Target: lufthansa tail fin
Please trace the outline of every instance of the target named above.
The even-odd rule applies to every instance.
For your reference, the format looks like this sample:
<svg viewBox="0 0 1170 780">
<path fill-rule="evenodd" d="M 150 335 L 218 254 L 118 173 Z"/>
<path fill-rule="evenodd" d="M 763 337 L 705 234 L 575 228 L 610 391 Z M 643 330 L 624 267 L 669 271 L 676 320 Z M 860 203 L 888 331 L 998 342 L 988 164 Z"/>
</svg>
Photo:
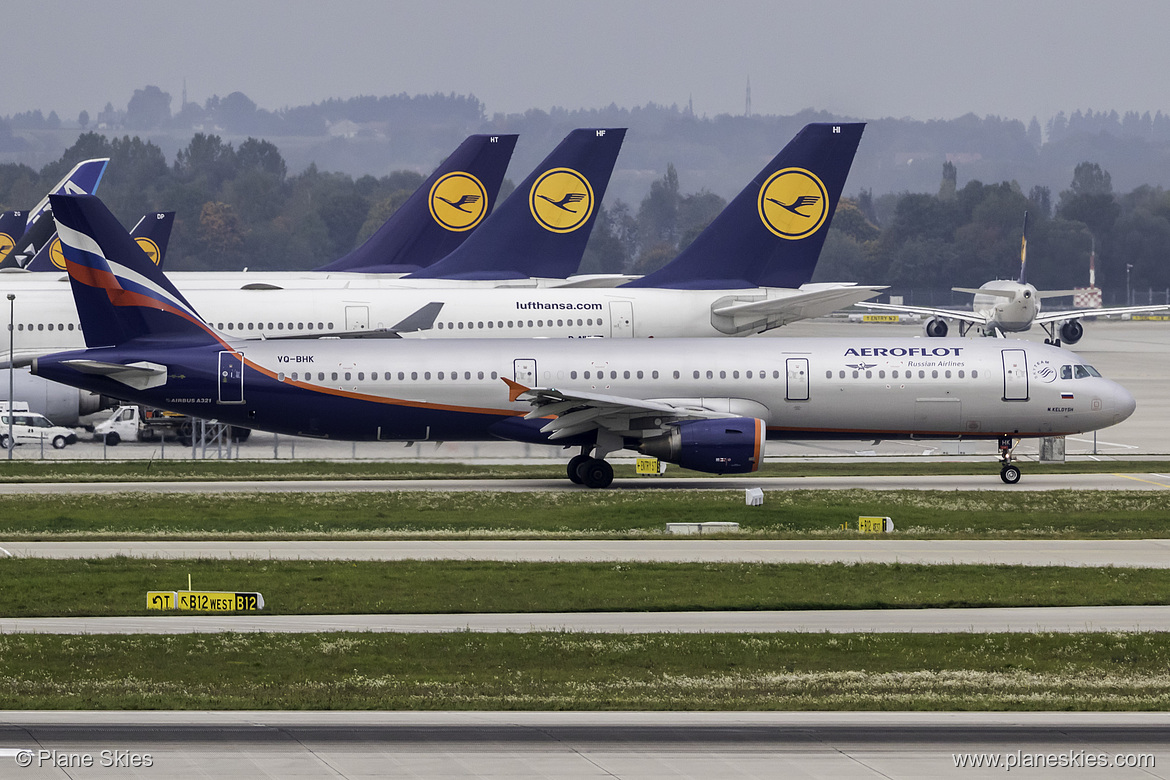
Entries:
<svg viewBox="0 0 1170 780">
<path fill-rule="evenodd" d="M 26 213 L 27 218 L 25 228 L 12 250 L 11 257 L 22 267 L 26 266 L 32 259 L 52 238 L 54 228 L 52 216 L 49 212 L 49 198 L 56 194 L 70 194 L 74 195 L 95 194 L 109 162 L 109 158 L 97 158 L 80 162 L 56 184 L 34 209 Z"/>
<path fill-rule="evenodd" d="M 147 255 L 158 266 L 162 268 L 176 212 L 155 212 L 142 217 L 131 232 L 131 236 Z M 24 269 L 32 272 L 58 272 L 67 270 L 61 242 L 55 231 L 52 239 L 41 248 Z"/>
<path fill-rule="evenodd" d="M 763 286 L 796 288 L 810 282 L 864 128 L 864 123 L 817 123 L 806 125 L 688 247 L 666 266 L 624 286 L 693 289 L 731 289 Z"/>
<path fill-rule="evenodd" d="M 513 134 L 469 136 L 368 240 L 348 254 L 316 270 L 326 272 L 408 273 L 429 266 L 452 252 L 466 240 L 493 208 L 518 136 Z"/>
<path fill-rule="evenodd" d="M 563 278 L 574 272 L 579 265 L 625 135 L 625 128 L 573 130 L 477 231 L 455 251 L 430 267 L 412 274 L 407 278 L 508 279 L 536 277 Z"/>
<path fill-rule="evenodd" d="M 53 195 L 51 201 L 85 341 L 89 348 L 119 345 L 133 339 L 160 338 L 185 344 L 218 342 L 213 332 L 98 198 L 91 196 Z"/>
<path fill-rule="evenodd" d="M 0 213 L 0 268 L 19 268 L 15 260 L 9 261 L 9 256 L 17 241 L 23 234 L 27 218 L 27 212 L 20 210 L 11 210 Z"/>
</svg>

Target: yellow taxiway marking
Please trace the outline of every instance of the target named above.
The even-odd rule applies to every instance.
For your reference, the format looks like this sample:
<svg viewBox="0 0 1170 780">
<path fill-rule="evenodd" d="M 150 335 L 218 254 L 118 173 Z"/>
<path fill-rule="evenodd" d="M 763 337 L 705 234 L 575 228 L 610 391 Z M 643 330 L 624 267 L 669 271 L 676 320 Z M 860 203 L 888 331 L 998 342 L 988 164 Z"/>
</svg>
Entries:
<svg viewBox="0 0 1170 780">
<path fill-rule="evenodd" d="M 1141 482 L 1154 485 L 1165 488 L 1170 488 L 1170 484 L 1141 478 L 1136 476 L 1124 474 L 1114 474 L 1114 476 Z M 1153 476 L 1163 476 L 1154 474 Z"/>
</svg>

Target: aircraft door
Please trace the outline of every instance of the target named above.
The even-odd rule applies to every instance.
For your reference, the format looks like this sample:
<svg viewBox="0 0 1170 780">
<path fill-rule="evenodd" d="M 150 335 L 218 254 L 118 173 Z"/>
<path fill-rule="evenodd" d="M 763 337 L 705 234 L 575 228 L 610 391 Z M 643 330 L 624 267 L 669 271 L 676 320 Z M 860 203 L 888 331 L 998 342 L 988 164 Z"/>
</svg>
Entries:
<svg viewBox="0 0 1170 780">
<path fill-rule="evenodd" d="M 1004 377 L 1004 390 L 1003 401 L 1029 400 L 1029 389 L 1026 356 L 1025 349 L 1003 349 L 1002 354 Z"/>
<path fill-rule="evenodd" d="M 218 404 L 236 404 L 244 402 L 243 387 L 243 358 L 242 353 L 227 351 L 220 351 L 219 356 Z"/>
<path fill-rule="evenodd" d="M 633 338 L 633 318 L 632 301 L 611 301 L 609 305 L 610 310 L 611 338 Z"/>
<path fill-rule="evenodd" d="M 537 380 L 537 367 L 535 359 L 514 359 L 514 381 L 529 388 L 536 386 Z"/>
<path fill-rule="evenodd" d="M 367 306 L 345 306 L 346 322 L 346 330 L 350 332 L 357 331 L 364 331 L 369 329 L 369 310 Z"/>
<path fill-rule="evenodd" d="M 807 358 L 786 358 L 787 372 L 786 401 L 809 401 L 809 367 Z"/>
</svg>

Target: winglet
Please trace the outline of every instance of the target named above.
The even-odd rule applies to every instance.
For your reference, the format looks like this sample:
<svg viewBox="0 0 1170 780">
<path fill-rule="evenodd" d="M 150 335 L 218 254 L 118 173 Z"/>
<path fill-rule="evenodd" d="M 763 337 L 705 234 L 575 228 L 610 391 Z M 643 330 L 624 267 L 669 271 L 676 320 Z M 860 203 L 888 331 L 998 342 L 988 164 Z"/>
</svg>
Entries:
<svg viewBox="0 0 1170 780">
<path fill-rule="evenodd" d="M 518 400 L 519 396 L 532 389 L 509 379 L 505 377 L 501 377 L 509 389 L 509 402 L 515 402 Z"/>
</svg>

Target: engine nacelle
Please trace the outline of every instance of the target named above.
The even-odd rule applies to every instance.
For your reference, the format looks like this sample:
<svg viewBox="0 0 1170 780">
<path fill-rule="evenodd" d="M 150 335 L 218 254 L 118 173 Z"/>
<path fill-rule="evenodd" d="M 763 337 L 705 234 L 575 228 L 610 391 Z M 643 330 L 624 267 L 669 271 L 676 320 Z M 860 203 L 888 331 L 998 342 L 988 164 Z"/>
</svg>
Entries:
<svg viewBox="0 0 1170 780">
<path fill-rule="evenodd" d="M 28 402 L 30 411 L 42 414 L 58 425 L 73 427 L 79 425 L 79 417 L 99 411 L 103 406 L 103 398 L 95 394 L 33 376 L 28 369 L 17 369 L 14 375 L 14 400 Z M 7 401 L 8 381 L 7 370 L 0 372 L 0 399 Z"/>
<path fill-rule="evenodd" d="M 948 332 L 948 327 L 947 323 L 944 319 L 936 317 L 931 317 L 924 322 L 924 332 L 927 337 L 936 337 L 941 338 L 946 336 Z"/>
<path fill-rule="evenodd" d="M 1062 325 L 1059 332 L 1061 340 L 1065 343 L 1070 344 L 1075 344 L 1083 337 L 1083 327 L 1079 320 L 1074 319 L 1066 322 Z"/>
<path fill-rule="evenodd" d="M 763 419 L 744 417 L 723 419 L 687 421 L 674 426 L 669 433 L 642 441 L 638 449 L 643 454 L 693 470 L 717 474 L 754 472 L 762 461 L 766 429 Z"/>
</svg>

